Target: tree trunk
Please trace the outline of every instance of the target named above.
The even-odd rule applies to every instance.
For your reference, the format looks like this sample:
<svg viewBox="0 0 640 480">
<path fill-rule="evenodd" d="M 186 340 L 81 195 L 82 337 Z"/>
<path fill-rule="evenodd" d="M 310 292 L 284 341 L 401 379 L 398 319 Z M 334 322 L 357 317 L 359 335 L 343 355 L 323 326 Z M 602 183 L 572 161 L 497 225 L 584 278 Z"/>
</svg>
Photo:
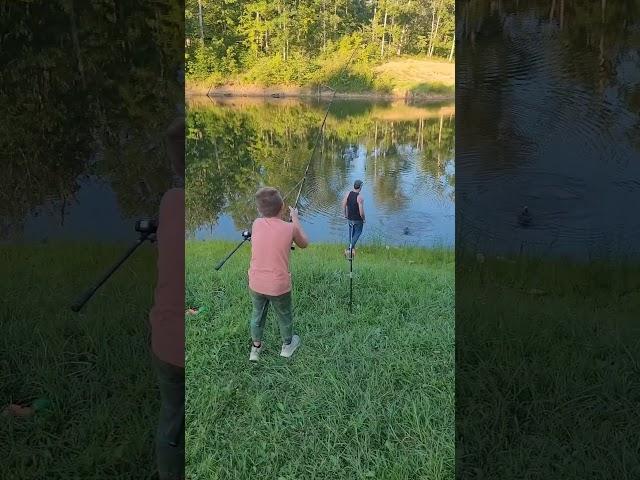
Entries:
<svg viewBox="0 0 640 480">
<path fill-rule="evenodd" d="M 375 39 L 375 27 L 377 10 L 377 6 L 374 6 L 374 10 L 373 15 L 371 22 L 371 30 L 372 34 L 371 43 L 374 43 Z"/>
<path fill-rule="evenodd" d="M 564 8 L 565 4 L 564 0 L 560 0 L 560 26 L 561 30 L 563 30 L 564 24 Z"/>
<path fill-rule="evenodd" d="M 201 41 L 201 45 L 204 46 L 204 34 L 203 23 L 202 4 L 202 0 L 198 0 L 199 14 L 200 37 Z"/>
<path fill-rule="evenodd" d="M 72 41 L 73 41 L 74 51 L 76 57 L 77 65 L 78 70 L 83 87 L 86 87 L 84 72 L 84 68 L 81 54 L 80 50 L 78 34 L 77 28 L 76 17 L 73 0 L 68 0 L 71 27 Z"/>
<path fill-rule="evenodd" d="M 326 49 L 326 4 L 324 0 L 323 2 L 323 51 L 327 50 Z"/>
<path fill-rule="evenodd" d="M 549 15 L 549 20 L 550 22 L 553 21 L 555 10 L 556 4 L 556 0 L 552 0 L 552 2 Z"/>
<path fill-rule="evenodd" d="M 438 12 L 437 21 L 435 26 L 435 30 L 433 35 L 434 41 L 431 46 L 431 51 L 428 56 L 433 56 L 434 51 L 435 47 L 435 38 L 437 35 L 441 18 L 441 14 L 440 11 Z"/>
<path fill-rule="evenodd" d="M 391 37 L 389 42 L 388 43 L 388 51 L 391 52 L 395 43 L 395 18 L 392 14 L 391 20 L 390 31 L 391 32 L 390 37 Z"/>
<path fill-rule="evenodd" d="M 602 21 L 604 24 L 605 20 L 606 2 L 606 0 L 603 0 L 601 1 L 602 11 Z"/>
<path fill-rule="evenodd" d="M 448 60 L 450 63 L 453 59 L 454 52 L 455 46 L 455 42 L 456 38 L 455 31 L 454 32 L 452 41 L 452 45 L 450 53 Z"/>
<path fill-rule="evenodd" d="M 385 36 L 386 32 L 387 14 L 387 10 L 385 5 L 385 12 L 384 16 L 383 29 L 381 43 L 381 58 L 384 58 L 384 54 Z"/>
<path fill-rule="evenodd" d="M 255 40 L 257 47 L 258 51 L 262 49 L 263 47 L 263 40 L 262 35 L 259 34 L 259 30 L 260 20 L 259 12 L 256 12 L 256 35 Z"/>
<path fill-rule="evenodd" d="M 400 56 L 404 38 L 406 29 L 406 25 L 403 25 L 400 39 L 397 50 L 397 55 Z"/>
<path fill-rule="evenodd" d="M 432 47 L 434 40 L 434 36 L 435 16 L 435 5 L 432 12 L 432 22 L 431 26 L 429 43 L 427 52 L 428 56 L 431 56 Z"/>
</svg>

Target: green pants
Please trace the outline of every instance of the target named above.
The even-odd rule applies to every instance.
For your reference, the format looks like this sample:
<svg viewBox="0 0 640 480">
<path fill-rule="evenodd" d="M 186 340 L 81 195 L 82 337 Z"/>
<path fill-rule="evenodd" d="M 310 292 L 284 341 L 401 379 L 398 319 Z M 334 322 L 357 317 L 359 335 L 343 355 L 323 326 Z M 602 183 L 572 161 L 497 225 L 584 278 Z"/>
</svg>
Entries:
<svg viewBox="0 0 640 480">
<path fill-rule="evenodd" d="M 284 344 L 291 342 L 293 334 L 293 323 L 292 300 L 291 291 L 279 296 L 271 296 L 260 294 L 250 290 L 253 306 L 253 311 L 250 324 L 252 340 L 256 342 L 262 341 L 263 334 L 267 316 L 269 304 L 273 306 L 278 318 L 280 333 Z"/>
<path fill-rule="evenodd" d="M 161 408 L 159 422 L 156 437 L 156 459 L 160 480 L 180 480 L 184 478 L 185 465 L 184 460 L 185 449 L 184 436 L 184 429 L 185 381 L 184 368 L 179 367 L 165 362 L 153 355 L 153 361 L 159 386 L 161 401 Z M 176 443 L 175 447 L 172 443 Z"/>
</svg>

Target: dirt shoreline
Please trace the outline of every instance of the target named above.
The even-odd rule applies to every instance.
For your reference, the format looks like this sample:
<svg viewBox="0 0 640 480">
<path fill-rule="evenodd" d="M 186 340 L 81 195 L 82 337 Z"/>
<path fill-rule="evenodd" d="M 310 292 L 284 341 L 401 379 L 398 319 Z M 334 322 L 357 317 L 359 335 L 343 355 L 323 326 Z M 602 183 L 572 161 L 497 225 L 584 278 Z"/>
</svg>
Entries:
<svg viewBox="0 0 640 480">
<path fill-rule="evenodd" d="M 187 85 L 185 89 L 185 96 L 192 96 L 231 97 L 265 97 L 274 98 L 309 97 L 324 98 L 329 97 L 334 93 L 328 89 L 317 89 L 306 87 L 278 86 L 263 87 L 252 85 L 229 85 L 210 88 L 198 85 Z M 380 100 L 396 100 L 400 99 L 441 102 L 455 100 L 455 93 L 435 94 L 424 94 L 407 91 L 403 92 L 384 93 L 369 91 L 354 93 L 336 93 L 336 98 L 349 99 Z"/>
</svg>

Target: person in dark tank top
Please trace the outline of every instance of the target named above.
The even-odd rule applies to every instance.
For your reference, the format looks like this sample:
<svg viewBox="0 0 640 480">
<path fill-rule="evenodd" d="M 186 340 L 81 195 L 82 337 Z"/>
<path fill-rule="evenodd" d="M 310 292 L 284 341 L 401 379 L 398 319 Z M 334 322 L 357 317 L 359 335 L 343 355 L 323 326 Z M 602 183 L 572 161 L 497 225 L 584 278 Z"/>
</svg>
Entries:
<svg viewBox="0 0 640 480">
<path fill-rule="evenodd" d="M 344 197 L 342 203 L 342 209 L 345 217 L 348 221 L 349 227 L 349 244 L 345 252 L 345 256 L 349 259 L 350 253 L 355 255 L 355 246 L 363 230 L 363 225 L 365 221 L 364 202 L 361 192 L 363 182 L 357 179 L 354 183 L 353 190 L 349 191 Z"/>
</svg>

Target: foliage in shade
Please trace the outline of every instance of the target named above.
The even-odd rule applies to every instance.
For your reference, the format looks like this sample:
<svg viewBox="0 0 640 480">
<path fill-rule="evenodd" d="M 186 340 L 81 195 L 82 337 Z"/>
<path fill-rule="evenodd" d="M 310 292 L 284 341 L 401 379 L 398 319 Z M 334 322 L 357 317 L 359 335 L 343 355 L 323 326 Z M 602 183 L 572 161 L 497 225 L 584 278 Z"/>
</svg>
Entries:
<svg viewBox="0 0 640 480">
<path fill-rule="evenodd" d="M 10 403 L 33 404 L 38 409 L 33 417 L 12 419 L 0 416 L 0 436 L 3 446 L 3 457 L 0 463 L 0 479 L 107 478 L 117 480 L 147 478 L 154 467 L 153 442 L 160 402 L 149 347 L 148 311 L 153 299 L 153 287 L 155 283 L 155 247 L 144 246 L 106 283 L 80 314 L 71 312 L 69 303 L 121 254 L 126 245 L 100 245 L 84 243 L 51 243 L 44 247 L 38 244 L 22 245 L 3 245 L 0 249 L 0 261 L 6 273 L 0 280 L 0 287 L 5 294 L 0 301 L 0 315 L 2 330 L 0 337 L 0 409 Z"/>
<path fill-rule="evenodd" d="M 184 99 L 184 88 L 178 81 L 177 73 L 182 56 L 182 11 L 177 3 L 166 0 L 149 0 L 141 2 L 72 2 L 56 0 L 39 4 L 28 2 L 3 2 L 0 29 L 4 33 L 0 39 L 0 109 L 3 113 L 0 122 L 3 173 L 0 184 L 0 238 L 21 232 L 26 216 L 52 199 L 64 222 L 65 206 L 75 202 L 83 175 L 102 175 L 109 178 L 118 198 L 121 210 L 128 216 L 156 214 L 159 195 L 167 188 L 171 175 L 163 154 L 163 138 L 165 129 L 176 112 L 176 104 Z M 144 189 L 134 188 L 143 183 Z"/>
</svg>

